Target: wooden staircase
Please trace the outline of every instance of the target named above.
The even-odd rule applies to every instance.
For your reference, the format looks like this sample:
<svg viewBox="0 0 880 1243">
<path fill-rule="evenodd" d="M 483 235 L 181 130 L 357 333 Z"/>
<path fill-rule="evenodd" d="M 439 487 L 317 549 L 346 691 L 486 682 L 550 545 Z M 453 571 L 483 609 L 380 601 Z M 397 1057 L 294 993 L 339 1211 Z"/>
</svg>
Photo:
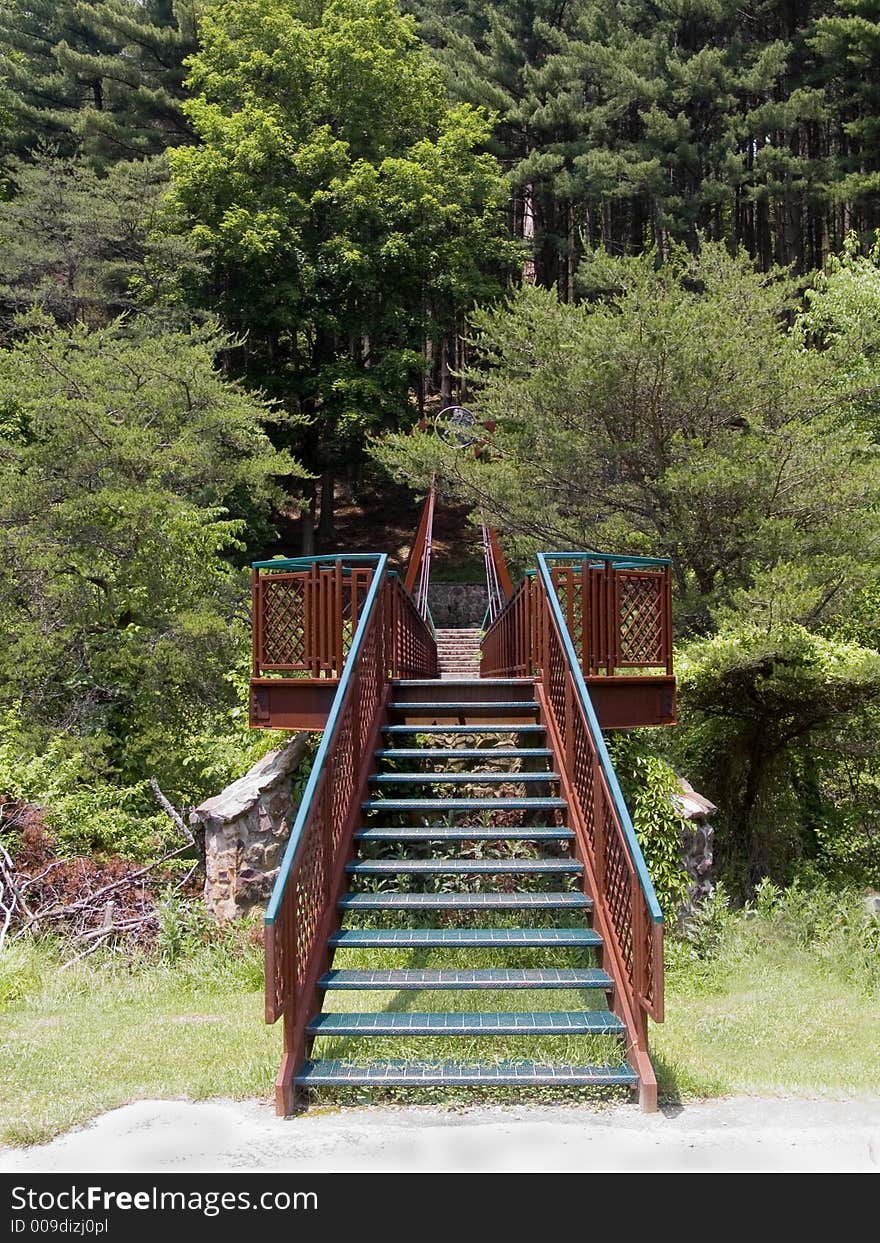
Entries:
<svg viewBox="0 0 880 1243">
<path fill-rule="evenodd" d="M 351 888 L 338 900 L 343 924 L 330 938 L 331 965 L 317 983 L 324 1006 L 310 1017 L 307 1030 L 312 1051 L 294 1078 L 299 1089 L 465 1086 L 473 1088 L 550 1085 L 585 1088 L 638 1086 L 638 1074 L 627 1059 L 626 1026 L 612 1008 L 616 982 L 605 968 L 603 938 L 591 926 L 593 903 L 585 888 L 584 868 L 573 852 L 574 839 L 531 680 L 475 682 L 397 681 L 355 839 L 358 849 L 346 869 Z M 342 995 L 353 997 L 354 1008 L 337 1004 Z"/>
<path fill-rule="evenodd" d="M 663 1020 L 663 917 L 608 754 L 592 695 L 601 687 L 613 723 L 642 724 L 674 719 L 669 564 L 650 559 L 581 553 L 545 555 L 501 605 L 487 631 L 433 630 L 429 612 L 409 590 L 382 553 L 257 563 L 254 568 L 254 645 L 251 720 L 257 726 L 324 728 L 265 916 L 266 1019 L 284 1022 L 284 1053 L 275 1088 L 278 1112 L 289 1114 L 314 1091 L 419 1088 L 633 1088 L 646 1111 L 657 1107 L 657 1084 L 648 1049 L 648 1019 Z M 659 709 L 651 697 L 672 695 Z"/>
</svg>

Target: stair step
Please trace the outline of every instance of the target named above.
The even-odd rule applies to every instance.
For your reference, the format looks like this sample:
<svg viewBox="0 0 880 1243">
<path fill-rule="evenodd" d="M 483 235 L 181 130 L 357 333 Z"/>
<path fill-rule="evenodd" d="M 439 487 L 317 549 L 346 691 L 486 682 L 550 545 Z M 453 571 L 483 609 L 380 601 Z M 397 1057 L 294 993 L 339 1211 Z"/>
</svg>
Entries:
<svg viewBox="0 0 880 1243">
<path fill-rule="evenodd" d="M 395 735 L 406 734 L 469 734 L 473 735 L 480 734 L 545 733 L 545 727 L 539 724 L 529 723 L 518 724 L 472 725 L 424 725 L 394 724 L 383 727 L 383 733 Z"/>
<path fill-rule="evenodd" d="M 552 841 L 573 840 L 576 835 L 570 828 L 549 826 L 509 828 L 489 828 L 465 826 L 459 827 L 437 826 L 417 827 L 409 826 L 393 827 L 372 827 L 359 830 L 354 834 L 355 840 L 383 842 L 455 842 L 490 841 Z"/>
<path fill-rule="evenodd" d="M 617 1016 L 609 1011 L 485 1012 L 399 1012 L 321 1013 L 313 1018 L 307 1029 L 309 1036 L 438 1036 L 583 1035 L 622 1035 L 626 1027 Z"/>
<path fill-rule="evenodd" d="M 489 691 L 502 690 L 506 686 L 534 686 L 534 677 L 471 677 L 467 680 L 473 686 L 484 686 Z M 395 690 L 418 686 L 424 686 L 429 687 L 434 685 L 434 677 L 395 677 L 391 683 Z"/>
<path fill-rule="evenodd" d="M 485 784 L 496 783 L 500 784 L 543 783 L 558 782 L 560 776 L 553 771 L 535 772 L 485 772 L 481 773 L 465 772 L 411 772 L 375 773 L 370 776 L 370 783 L 379 785 L 424 784 Z"/>
<path fill-rule="evenodd" d="M 365 812 L 381 810 L 390 812 L 405 811 L 432 811 L 442 814 L 454 814 L 459 812 L 488 810 L 499 811 L 517 810 L 528 811 L 563 810 L 567 805 L 564 799 L 553 797 L 524 797 L 518 798 L 474 798 L 400 799 L 388 798 L 367 800 L 361 805 Z"/>
<path fill-rule="evenodd" d="M 577 860 L 563 859 L 426 859 L 392 859 L 360 860 L 348 864 L 346 871 L 355 875 L 417 874 L 428 875 L 479 875 L 484 874 L 511 875 L 566 874 L 577 875 L 582 872 L 582 866 Z"/>
<path fill-rule="evenodd" d="M 569 928 L 474 929 L 468 928 L 408 929 L 344 929 L 332 935 L 328 943 L 335 948 L 490 948 L 495 947 L 528 948 L 574 948 L 587 949 L 600 947 L 603 939 L 592 928 Z"/>
<path fill-rule="evenodd" d="M 396 910 L 400 911 L 463 910 L 592 910 L 592 901 L 583 893 L 575 892 L 455 893 L 386 892 L 382 893 L 348 893 L 338 901 L 341 910 Z"/>
<path fill-rule="evenodd" d="M 538 711 L 538 704 L 531 700 L 517 700 L 503 701 L 497 700 L 457 701 L 443 702 L 434 700 L 429 702 L 393 700 L 388 706 L 390 711 L 419 712 L 441 715 L 464 712 L 500 714 L 515 712 L 527 712 L 532 713 Z"/>
<path fill-rule="evenodd" d="M 401 747 L 378 750 L 375 755 L 378 760 L 397 759 L 469 759 L 492 760 L 500 758 L 507 759 L 549 759 L 552 755 L 551 749 L 545 748 L 489 747 L 483 748 L 407 748 Z"/>
<path fill-rule="evenodd" d="M 576 990 L 596 989 L 611 992 L 614 986 L 612 978 L 599 968 L 524 969 L 520 968 L 430 969 L 329 970 L 318 980 L 318 988 L 327 991 L 426 991 L 555 989 Z"/>
<path fill-rule="evenodd" d="M 627 1062 L 611 1066 L 565 1064 L 544 1064 L 527 1061 L 501 1061 L 496 1063 L 418 1062 L 389 1059 L 358 1065 L 335 1060 L 307 1061 L 296 1075 L 295 1082 L 300 1087 L 317 1087 L 343 1084 L 365 1086 L 445 1086 L 452 1085 L 475 1086 L 531 1085 L 562 1086 L 635 1085 L 638 1081 L 636 1073 Z"/>
</svg>

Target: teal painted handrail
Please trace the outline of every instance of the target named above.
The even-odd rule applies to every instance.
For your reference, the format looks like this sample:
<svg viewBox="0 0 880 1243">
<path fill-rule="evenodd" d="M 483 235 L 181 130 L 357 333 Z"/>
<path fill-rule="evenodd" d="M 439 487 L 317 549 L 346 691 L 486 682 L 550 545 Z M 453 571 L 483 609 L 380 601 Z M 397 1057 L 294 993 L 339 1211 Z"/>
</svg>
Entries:
<svg viewBox="0 0 880 1243">
<path fill-rule="evenodd" d="M 664 923 L 664 917 L 613 766 L 605 742 L 562 611 L 553 583 L 547 558 L 558 555 L 539 553 L 537 557 L 539 571 L 560 636 L 577 693 L 582 703 L 602 770 L 623 831 L 624 838 L 653 922 Z"/>
<path fill-rule="evenodd" d="M 342 707 L 373 611 L 380 587 L 385 580 L 388 560 L 387 554 L 365 554 L 357 556 L 360 561 L 373 560 L 376 567 L 344 666 L 319 747 L 314 759 L 311 770 L 265 914 L 264 923 L 268 925 L 275 923 L 291 870 L 311 808 L 321 773 L 331 747 Z"/>
<path fill-rule="evenodd" d="M 306 568 L 311 565 L 322 563 L 334 563 L 338 561 L 349 563 L 361 563 L 374 562 L 379 554 L 372 553 L 358 554 L 349 554 L 328 554 L 256 561 L 250 564 L 252 569 L 267 568 L 280 570 Z"/>
<path fill-rule="evenodd" d="M 642 566 L 669 566 L 673 563 L 670 558 L 649 557 L 634 555 L 622 555 L 590 551 L 581 552 L 562 552 L 544 553 L 539 555 L 551 560 L 584 561 L 598 561 L 603 562 L 624 568 Z"/>
</svg>

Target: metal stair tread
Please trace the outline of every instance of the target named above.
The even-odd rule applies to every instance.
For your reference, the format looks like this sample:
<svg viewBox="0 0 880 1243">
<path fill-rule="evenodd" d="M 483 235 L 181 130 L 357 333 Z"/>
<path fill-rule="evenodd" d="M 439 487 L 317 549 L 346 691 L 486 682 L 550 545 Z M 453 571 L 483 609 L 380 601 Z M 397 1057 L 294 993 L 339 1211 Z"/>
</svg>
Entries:
<svg viewBox="0 0 880 1243">
<path fill-rule="evenodd" d="M 530 723 L 523 724 L 441 725 L 424 725 L 392 724 L 384 726 L 382 732 L 386 734 L 477 734 L 546 733 L 545 725 Z"/>
<path fill-rule="evenodd" d="M 626 1061 L 613 1066 L 581 1065 L 567 1063 L 545 1064 L 528 1061 L 500 1061 L 496 1063 L 420 1062 L 391 1059 L 361 1064 L 354 1064 L 330 1059 L 305 1062 L 296 1075 L 295 1082 L 302 1087 L 332 1086 L 337 1084 L 401 1086 L 496 1085 L 500 1086 L 521 1084 L 557 1086 L 620 1085 L 631 1086 L 638 1082 L 637 1074 Z"/>
<path fill-rule="evenodd" d="M 398 968 L 370 970 L 331 969 L 320 977 L 317 988 L 328 991 L 370 991 L 499 990 L 542 989 L 579 990 L 596 989 L 610 991 L 614 987 L 612 978 L 600 968 L 497 968 L 429 969 Z"/>
<path fill-rule="evenodd" d="M 498 758 L 509 759 L 549 759 L 553 752 L 548 748 L 489 747 L 485 748 L 418 748 L 401 747 L 381 749 L 375 753 L 377 760 L 396 759 L 472 759 L 493 760 Z"/>
<path fill-rule="evenodd" d="M 574 840 L 574 831 L 566 827 L 536 826 L 510 828 L 465 826 L 452 827 L 444 826 L 403 826 L 369 827 L 358 830 L 354 835 L 355 840 L 383 842 L 445 842 L 498 841 L 555 841 Z"/>
<path fill-rule="evenodd" d="M 476 929 L 472 928 L 400 929 L 387 928 L 369 929 L 343 929 L 329 937 L 329 944 L 334 948 L 489 948 L 493 947 L 596 948 L 602 945 L 602 937 L 589 927 L 565 928 Z"/>
<path fill-rule="evenodd" d="M 582 873 L 582 864 L 576 860 L 559 858 L 521 859 L 477 859 L 443 858 L 432 859 L 388 858 L 371 860 L 358 860 L 345 865 L 349 874 L 362 875 L 395 874 L 399 873 L 476 875 L 481 874 L 507 874 L 538 875 L 557 873 L 578 874 Z"/>
<path fill-rule="evenodd" d="M 316 1036 L 340 1036 L 425 1035 L 429 1036 L 482 1035 L 622 1035 L 626 1027 L 613 1012 L 605 1010 L 593 1011 L 567 1011 L 434 1012 L 395 1011 L 391 1012 L 321 1013 L 315 1016 L 308 1025 L 308 1034 Z"/>
<path fill-rule="evenodd" d="M 503 784 L 559 782 L 559 774 L 550 770 L 539 772 L 432 772 L 423 772 L 411 771 L 395 773 L 375 773 L 370 776 L 370 783 L 393 785 L 400 784 L 488 784 L 493 782 Z"/>
<path fill-rule="evenodd" d="M 467 681 L 473 686 L 485 686 L 487 690 L 499 690 L 504 686 L 534 686 L 534 677 L 466 677 L 462 677 L 461 681 Z M 433 677 L 394 677 L 392 684 L 395 690 L 399 687 L 412 686 L 434 686 L 436 681 Z"/>
<path fill-rule="evenodd" d="M 538 711 L 538 704 L 532 700 L 490 700 L 437 702 L 409 701 L 393 700 L 388 705 L 389 711 L 399 711 L 433 713 L 437 714 L 468 711 L 493 712 L 510 712 L 514 710 L 533 712 Z"/>
<path fill-rule="evenodd" d="M 363 802 L 362 809 L 367 812 L 380 810 L 393 811 L 445 811 L 448 815 L 459 811 L 504 810 L 563 810 L 567 805 L 564 799 L 556 797 L 523 796 L 518 798 L 495 797 L 479 798 L 398 799 L 394 798 L 370 799 Z"/>
<path fill-rule="evenodd" d="M 541 892 L 425 893 L 396 891 L 398 892 L 349 893 L 340 898 L 339 907 L 344 910 L 464 910 L 520 910 L 524 909 L 545 910 L 592 910 L 592 900 L 582 893 L 553 891 Z"/>
</svg>

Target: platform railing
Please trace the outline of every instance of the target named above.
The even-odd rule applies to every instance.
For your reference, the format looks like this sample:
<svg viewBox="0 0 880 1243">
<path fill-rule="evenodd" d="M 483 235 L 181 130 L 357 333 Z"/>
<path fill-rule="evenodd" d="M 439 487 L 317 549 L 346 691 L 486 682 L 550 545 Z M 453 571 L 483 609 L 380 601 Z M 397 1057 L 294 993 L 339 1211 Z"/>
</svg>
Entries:
<svg viewBox="0 0 880 1243">
<path fill-rule="evenodd" d="M 543 553 L 582 670 L 587 677 L 612 676 L 632 670 L 673 673 L 673 655 L 670 564 L 669 560 L 588 553 Z M 532 676 L 536 668 L 532 614 L 535 598 L 532 574 L 527 574 L 490 628 L 483 643 L 482 675 L 503 677 Z"/>
<path fill-rule="evenodd" d="M 661 1023 L 664 1015 L 663 955 L 663 915 L 613 767 L 585 680 L 582 655 L 576 651 L 562 603 L 571 599 L 571 585 L 581 586 L 569 573 L 558 574 L 549 557 L 539 553 L 537 575 L 526 577 L 484 639 L 483 676 L 537 676 L 537 692 L 575 839 L 577 853 L 584 866 L 585 886 L 594 903 L 594 921 L 603 938 L 605 961 L 615 980 L 614 1007 L 627 1028 L 629 1053 L 639 1072 L 643 1106 L 656 1107 L 657 1081 L 648 1055 L 647 1016 Z"/>
<path fill-rule="evenodd" d="M 433 635 L 398 578 L 387 570 L 387 555 L 371 557 L 369 588 L 358 606 L 357 623 L 342 666 L 338 686 L 265 915 L 265 999 L 267 1023 L 284 1020 L 284 1054 L 276 1085 L 277 1112 L 288 1115 L 293 1108 L 295 1070 L 305 1057 L 307 1020 L 320 1006 L 316 985 L 327 964 L 328 940 L 339 923 L 338 901 L 346 883 L 345 866 L 353 851 L 353 835 L 367 791 L 374 755 L 385 719 L 391 676 L 432 677 L 436 672 L 436 648 Z"/>
<path fill-rule="evenodd" d="M 368 594 L 376 562 L 376 555 L 362 555 L 280 559 L 255 563 L 252 570 L 253 677 L 277 676 L 316 679 L 339 679 Z"/>
</svg>

